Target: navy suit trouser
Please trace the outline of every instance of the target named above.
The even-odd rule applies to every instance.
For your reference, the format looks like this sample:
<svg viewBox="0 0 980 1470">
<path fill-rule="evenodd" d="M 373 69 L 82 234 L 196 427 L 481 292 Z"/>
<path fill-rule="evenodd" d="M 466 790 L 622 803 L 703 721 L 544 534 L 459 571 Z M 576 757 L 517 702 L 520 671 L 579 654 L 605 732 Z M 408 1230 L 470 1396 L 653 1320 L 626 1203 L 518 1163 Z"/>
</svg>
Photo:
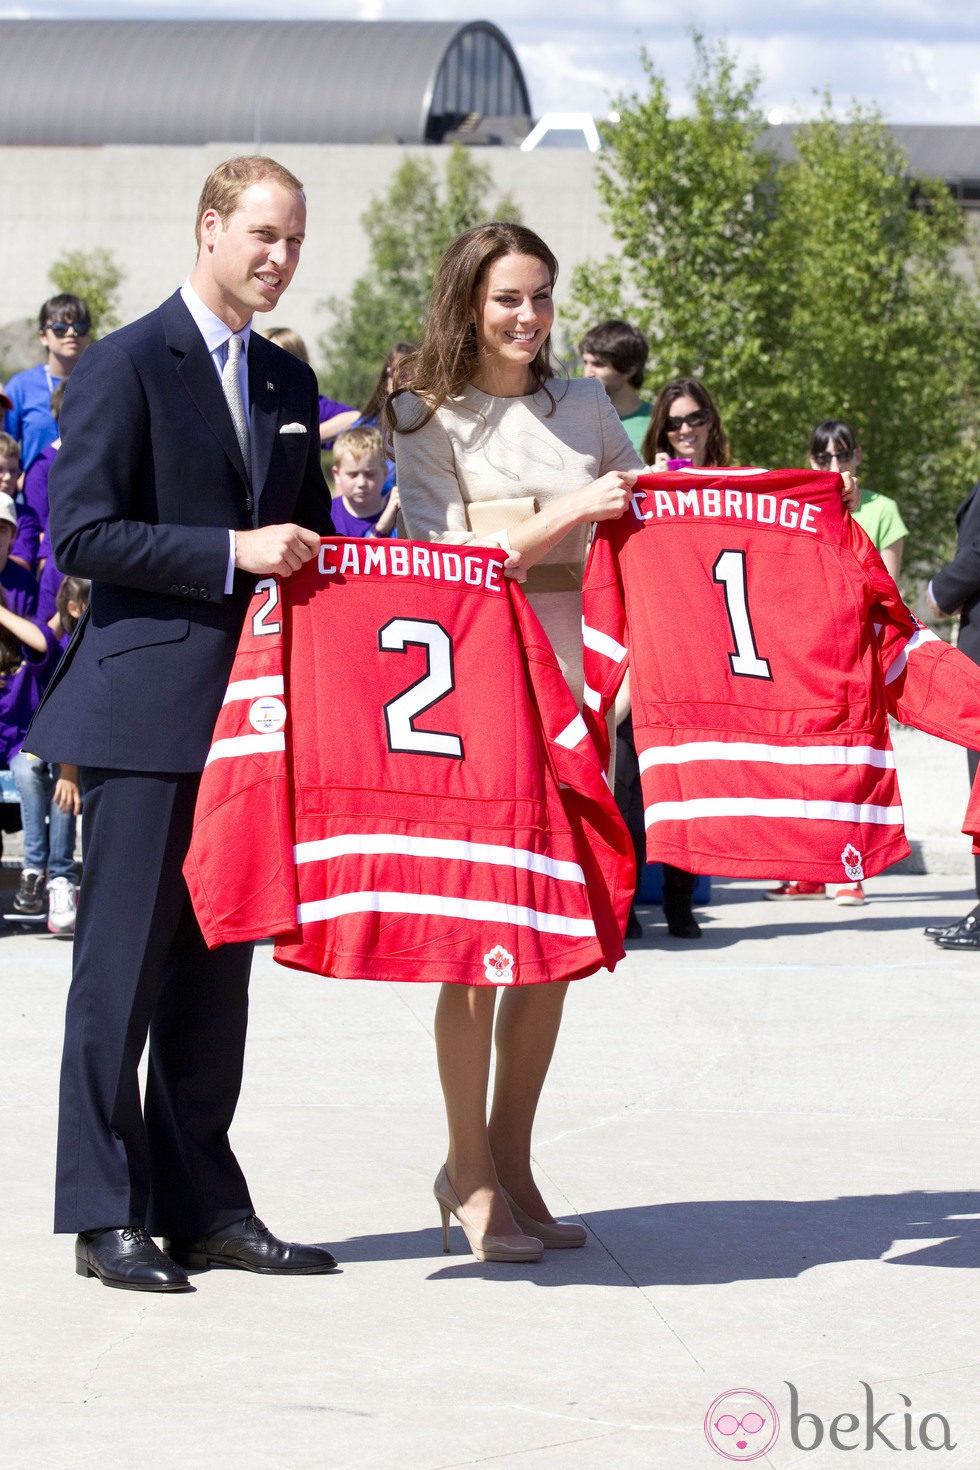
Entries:
<svg viewBox="0 0 980 1470">
<path fill-rule="evenodd" d="M 83 770 L 85 857 L 76 924 L 73 977 L 68 999 L 60 1097 L 55 1230 L 64 1232 L 142 1224 L 151 1234 L 195 1238 L 252 1213 L 248 1189 L 227 1137 L 240 1091 L 246 1033 L 251 944 L 233 944 L 209 952 L 195 919 L 181 869 L 190 839 L 199 775 Z M 149 1040 L 145 1099 L 141 1099 L 138 1065 Z"/>
</svg>

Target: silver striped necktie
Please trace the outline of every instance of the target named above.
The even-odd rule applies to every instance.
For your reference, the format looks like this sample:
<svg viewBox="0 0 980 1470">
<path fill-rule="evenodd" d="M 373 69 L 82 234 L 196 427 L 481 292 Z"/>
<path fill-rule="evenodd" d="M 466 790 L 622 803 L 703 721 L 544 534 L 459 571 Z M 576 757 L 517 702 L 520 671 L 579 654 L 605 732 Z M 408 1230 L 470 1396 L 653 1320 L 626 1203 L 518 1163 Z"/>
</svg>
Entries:
<svg viewBox="0 0 980 1470">
<path fill-rule="evenodd" d="M 243 344 L 242 338 L 235 334 L 228 339 L 226 363 L 223 368 L 221 378 L 223 391 L 227 402 L 241 451 L 249 484 L 251 484 L 251 446 L 247 421 L 242 398 L 239 377 L 239 365 Z"/>
</svg>

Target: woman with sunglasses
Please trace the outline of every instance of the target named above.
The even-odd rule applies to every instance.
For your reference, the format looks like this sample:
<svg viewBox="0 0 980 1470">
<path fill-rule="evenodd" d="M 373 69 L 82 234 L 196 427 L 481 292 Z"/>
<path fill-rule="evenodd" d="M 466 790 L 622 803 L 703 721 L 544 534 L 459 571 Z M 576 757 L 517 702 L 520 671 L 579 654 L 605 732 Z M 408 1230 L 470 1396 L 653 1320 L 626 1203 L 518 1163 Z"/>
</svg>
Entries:
<svg viewBox="0 0 980 1470">
<path fill-rule="evenodd" d="M 653 406 L 650 424 L 641 451 L 645 463 L 659 471 L 690 465 L 696 467 L 729 465 L 730 457 L 729 445 L 716 404 L 698 379 L 681 376 L 668 382 L 660 391 Z M 677 938 L 699 939 L 702 932 L 691 910 L 696 876 L 664 862 L 663 869 L 663 910 L 670 935 Z M 638 867 L 641 862 L 645 836 L 627 814 L 635 808 L 634 788 L 638 782 L 638 770 L 634 775 L 635 751 L 632 755 L 632 731 L 627 719 L 620 724 L 617 742 L 617 793 L 638 844 Z M 627 935 L 638 935 L 642 930 L 633 912 Z"/>
<path fill-rule="evenodd" d="M 861 487 L 859 504 L 852 509 L 852 515 L 867 533 L 881 556 L 890 575 L 897 581 L 901 571 L 904 546 L 908 530 L 901 516 L 897 503 L 891 498 Z M 862 458 L 862 451 L 853 428 L 844 421 L 824 420 L 813 429 L 810 444 L 810 466 L 815 470 L 830 470 L 856 477 Z"/>
<path fill-rule="evenodd" d="M 844 421 L 824 420 L 812 430 L 809 449 L 810 466 L 813 470 L 839 472 L 851 485 L 859 501 L 850 505 L 852 516 L 869 536 L 892 578 L 897 581 L 900 574 L 907 529 L 894 499 L 857 486 L 856 475 L 863 454 L 853 428 Z M 818 900 L 828 897 L 825 883 L 802 879 L 782 883 L 765 894 L 768 899 L 779 901 Z M 867 901 L 863 884 L 859 881 L 837 887 L 834 898 L 840 906 L 861 906 Z"/>
<path fill-rule="evenodd" d="M 91 331 L 90 313 L 85 302 L 74 294 L 62 293 L 46 301 L 39 312 L 39 337 L 45 352 L 45 362 L 14 375 L 6 385 L 5 392 L 12 404 L 5 414 L 4 430 L 21 443 L 21 463 L 26 473 L 43 449 L 58 438 L 58 428 L 50 408 L 51 395 L 57 386 L 67 380 L 89 344 Z"/>
<path fill-rule="evenodd" d="M 645 462 L 657 471 L 678 466 L 678 462 L 696 467 L 729 465 L 730 461 L 729 445 L 718 410 L 709 393 L 696 378 L 681 377 L 670 381 L 660 391 L 653 407 L 650 425 L 643 443 L 642 454 Z"/>
</svg>

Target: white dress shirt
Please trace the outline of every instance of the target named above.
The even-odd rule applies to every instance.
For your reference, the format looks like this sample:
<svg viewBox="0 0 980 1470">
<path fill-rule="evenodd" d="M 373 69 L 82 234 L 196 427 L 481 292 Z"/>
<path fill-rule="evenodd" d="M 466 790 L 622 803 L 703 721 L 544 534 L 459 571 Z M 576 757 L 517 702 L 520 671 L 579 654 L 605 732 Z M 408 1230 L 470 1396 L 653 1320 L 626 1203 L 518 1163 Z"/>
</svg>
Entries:
<svg viewBox="0 0 980 1470">
<path fill-rule="evenodd" d="M 228 352 L 228 343 L 234 332 L 204 304 L 187 278 L 180 289 L 180 295 L 203 337 L 220 383 Z M 251 327 L 250 321 L 237 333 L 243 339 L 243 349 L 239 363 L 239 384 L 246 420 L 250 427 L 250 409 L 248 387 L 248 369 L 247 356 Z M 226 595 L 231 593 L 234 575 L 235 551 L 235 530 L 229 530 L 229 561 L 224 590 Z"/>
</svg>

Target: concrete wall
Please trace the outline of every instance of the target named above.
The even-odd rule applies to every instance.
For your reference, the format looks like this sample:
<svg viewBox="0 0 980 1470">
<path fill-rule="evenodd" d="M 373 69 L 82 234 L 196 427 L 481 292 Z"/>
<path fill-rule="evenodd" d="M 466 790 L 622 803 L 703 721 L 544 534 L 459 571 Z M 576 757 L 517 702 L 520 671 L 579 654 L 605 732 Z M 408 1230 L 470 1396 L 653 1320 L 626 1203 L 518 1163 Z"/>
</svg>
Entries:
<svg viewBox="0 0 980 1470">
<path fill-rule="evenodd" d="M 1 148 L 0 153 L 7 272 L 0 303 L 0 328 L 35 314 L 52 289 L 47 277 L 51 262 L 69 250 L 109 249 L 123 269 L 122 314 L 129 321 L 154 306 L 180 284 L 195 259 L 193 221 L 201 184 L 213 164 L 249 145 L 219 144 L 202 147 Z M 309 204 L 308 235 L 300 269 L 279 310 L 263 320 L 296 328 L 312 347 L 329 322 L 324 299 L 345 292 L 366 267 L 366 242 L 359 220 L 371 198 L 382 194 L 408 150 L 393 146 L 301 146 L 276 148 L 275 155 L 304 181 Z M 476 155 L 491 166 L 497 193 L 511 192 L 520 203 L 526 223 L 545 238 L 558 257 L 566 286 L 574 264 L 612 249 L 612 239 L 599 218 L 591 154 L 578 150 L 554 149 L 525 154 L 515 149 L 487 148 Z M 416 150 L 439 163 L 440 149 Z"/>
</svg>

